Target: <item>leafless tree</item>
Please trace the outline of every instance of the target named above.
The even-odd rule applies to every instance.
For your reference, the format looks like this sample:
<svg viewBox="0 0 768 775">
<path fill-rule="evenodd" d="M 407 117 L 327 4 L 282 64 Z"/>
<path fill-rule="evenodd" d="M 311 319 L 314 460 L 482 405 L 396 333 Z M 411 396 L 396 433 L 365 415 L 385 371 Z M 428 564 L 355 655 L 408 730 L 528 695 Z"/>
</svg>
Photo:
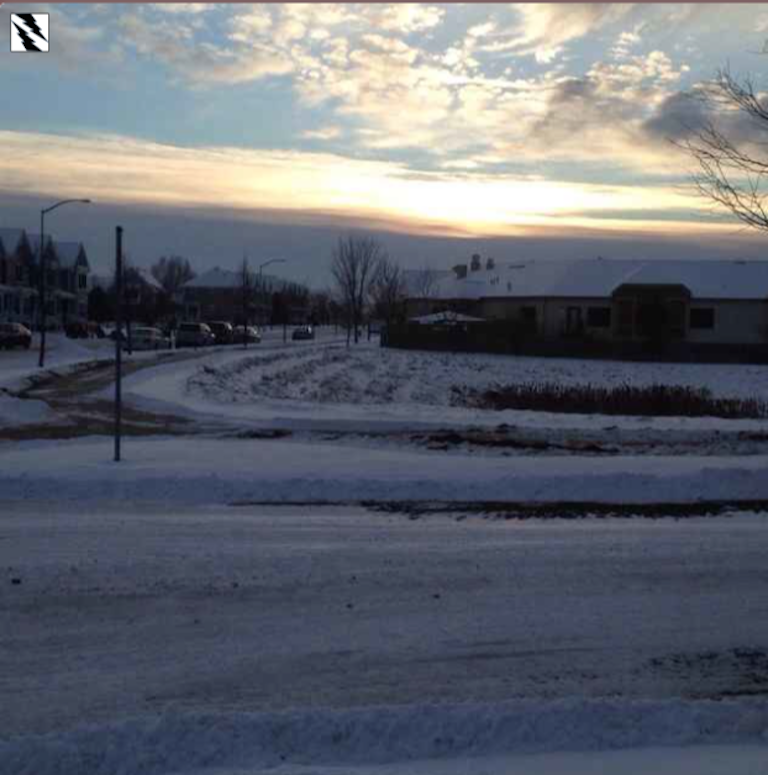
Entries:
<svg viewBox="0 0 768 775">
<path fill-rule="evenodd" d="M 433 297 L 437 291 L 437 284 L 440 276 L 438 272 L 429 266 L 425 266 L 420 269 L 412 273 L 411 286 L 410 291 L 415 298 L 427 299 Z"/>
<path fill-rule="evenodd" d="M 719 71 L 713 81 L 699 91 L 698 96 L 708 106 L 711 117 L 702 126 L 691 130 L 687 138 L 673 143 L 693 156 L 699 166 L 699 172 L 694 175 L 694 182 L 701 195 L 730 212 L 749 227 L 768 231 L 765 184 L 768 173 L 768 156 L 760 157 L 760 150 L 765 148 L 764 143 L 748 142 L 747 138 L 768 131 L 768 103 L 749 77 L 738 80 L 726 68 Z M 745 120 L 745 127 L 737 127 L 736 120 Z"/>
<path fill-rule="evenodd" d="M 374 238 L 350 235 L 340 239 L 332 255 L 331 273 L 334 281 L 336 294 L 346 314 L 348 324 L 347 343 L 350 342 L 351 331 L 354 331 L 354 340 L 357 345 L 359 338 L 359 330 L 373 281 L 376 275 L 379 263 L 386 258 L 386 252 Z"/>
<path fill-rule="evenodd" d="M 371 287 L 371 297 L 374 315 L 383 320 L 389 325 L 402 316 L 404 311 L 405 300 L 407 295 L 404 275 L 399 265 L 387 258 L 383 258 L 379 263 Z"/>
<path fill-rule="evenodd" d="M 163 256 L 151 266 L 151 272 L 154 277 L 163 287 L 168 296 L 172 298 L 182 285 L 192 279 L 196 276 L 188 260 L 180 256 L 174 255 L 168 257 Z"/>
</svg>

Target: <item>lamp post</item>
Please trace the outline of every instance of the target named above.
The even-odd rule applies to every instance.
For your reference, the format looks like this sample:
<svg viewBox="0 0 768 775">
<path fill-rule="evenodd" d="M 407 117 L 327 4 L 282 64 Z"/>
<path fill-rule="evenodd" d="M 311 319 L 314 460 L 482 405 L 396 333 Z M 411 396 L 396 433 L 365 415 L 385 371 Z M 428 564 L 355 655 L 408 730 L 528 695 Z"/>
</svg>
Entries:
<svg viewBox="0 0 768 775">
<path fill-rule="evenodd" d="M 40 277 L 39 282 L 39 315 L 41 335 L 39 359 L 39 369 L 44 367 L 46 337 L 46 297 L 45 299 L 47 266 L 45 264 L 45 258 L 44 241 L 45 237 L 44 226 L 44 219 L 46 214 L 66 204 L 74 203 L 91 204 L 91 199 L 67 199 L 58 202 L 51 206 L 41 210 L 40 221 L 39 264 Z"/>
<path fill-rule="evenodd" d="M 284 263 L 287 261 L 284 259 L 271 259 L 259 265 L 259 292 L 263 297 L 263 284 L 262 280 L 263 276 L 263 268 L 271 264 L 276 263 Z"/>
</svg>

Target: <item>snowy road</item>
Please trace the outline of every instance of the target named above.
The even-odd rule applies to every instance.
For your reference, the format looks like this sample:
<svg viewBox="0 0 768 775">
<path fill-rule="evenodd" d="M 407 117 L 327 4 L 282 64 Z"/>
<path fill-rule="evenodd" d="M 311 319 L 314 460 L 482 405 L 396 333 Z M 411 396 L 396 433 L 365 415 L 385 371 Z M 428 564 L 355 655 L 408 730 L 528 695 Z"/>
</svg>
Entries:
<svg viewBox="0 0 768 775">
<path fill-rule="evenodd" d="M 387 705 L 566 697 L 680 698 L 758 697 L 768 692 L 768 568 L 768 521 L 757 516 L 684 520 L 604 520 L 513 522 L 435 516 L 420 520 L 349 510 L 195 508 L 133 512 L 87 506 L 70 511 L 4 503 L 0 526 L 1 696 L 15 699 L 0 706 L 0 727 L 7 736 L 66 729 L 83 722 L 102 723 L 145 713 Z"/>
</svg>

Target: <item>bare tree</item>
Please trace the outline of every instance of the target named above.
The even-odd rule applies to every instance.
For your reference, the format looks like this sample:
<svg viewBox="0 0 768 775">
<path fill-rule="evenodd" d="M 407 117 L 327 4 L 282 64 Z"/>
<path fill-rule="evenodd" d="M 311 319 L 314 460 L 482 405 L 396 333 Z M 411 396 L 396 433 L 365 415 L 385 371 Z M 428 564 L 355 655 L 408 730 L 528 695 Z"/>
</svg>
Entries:
<svg viewBox="0 0 768 775">
<path fill-rule="evenodd" d="M 180 256 L 174 255 L 169 257 L 162 257 L 152 265 L 151 272 L 155 279 L 160 283 L 167 294 L 172 298 L 182 285 L 192 279 L 196 276 L 188 260 Z"/>
<path fill-rule="evenodd" d="M 688 138 L 673 143 L 687 152 L 698 162 L 699 172 L 694 175 L 694 182 L 701 195 L 730 212 L 749 227 L 768 231 L 765 184 L 768 173 L 768 157 L 760 158 L 760 149 L 765 147 L 763 143 L 755 143 L 754 136 L 768 130 L 768 104 L 749 77 L 739 81 L 726 68 L 719 71 L 712 82 L 698 92 L 698 96 L 718 119 L 718 124 L 711 117 L 698 128 L 689 128 Z M 746 120 L 743 127 L 735 123 L 737 119 Z M 752 143 L 746 139 L 751 136 Z"/>
<path fill-rule="evenodd" d="M 410 290 L 412 294 L 415 298 L 427 299 L 431 298 L 436 294 L 438 281 L 440 277 L 440 273 L 428 266 L 425 266 L 411 273 Z"/>
<path fill-rule="evenodd" d="M 370 237 L 357 237 L 350 235 L 345 238 L 340 238 L 337 247 L 333 250 L 331 270 L 338 298 L 346 314 L 348 324 L 347 345 L 350 341 L 351 331 L 353 329 L 355 344 L 359 342 L 359 329 L 363 316 L 366 302 L 370 295 L 371 286 L 376 274 L 380 262 L 386 258 L 386 252 L 376 240 Z"/>
<path fill-rule="evenodd" d="M 371 297 L 374 315 L 383 320 L 389 325 L 402 316 L 404 311 L 405 300 L 407 295 L 404 275 L 399 265 L 385 257 L 379 263 L 371 288 Z"/>
</svg>

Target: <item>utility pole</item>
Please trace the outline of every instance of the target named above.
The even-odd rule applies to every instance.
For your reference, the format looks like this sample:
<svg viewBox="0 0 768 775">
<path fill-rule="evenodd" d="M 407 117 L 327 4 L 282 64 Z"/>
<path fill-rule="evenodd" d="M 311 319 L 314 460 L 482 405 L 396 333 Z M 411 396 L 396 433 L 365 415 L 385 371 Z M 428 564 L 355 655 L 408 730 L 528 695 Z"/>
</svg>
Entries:
<svg viewBox="0 0 768 775">
<path fill-rule="evenodd" d="M 121 459 L 121 411 L 122 407 L 121 386 L 122 336 L 122 281 L 123 277 L 122 264 L 122 238 L 123 228 L 119 226 L 116 229 L 116 268 L 115 272 L 116 306 L 115 362 L 116 366 L 115 397 L 114 406 L 115 421 L 114 436 L 114 461 L 118 463 Z"/>
</svg>

